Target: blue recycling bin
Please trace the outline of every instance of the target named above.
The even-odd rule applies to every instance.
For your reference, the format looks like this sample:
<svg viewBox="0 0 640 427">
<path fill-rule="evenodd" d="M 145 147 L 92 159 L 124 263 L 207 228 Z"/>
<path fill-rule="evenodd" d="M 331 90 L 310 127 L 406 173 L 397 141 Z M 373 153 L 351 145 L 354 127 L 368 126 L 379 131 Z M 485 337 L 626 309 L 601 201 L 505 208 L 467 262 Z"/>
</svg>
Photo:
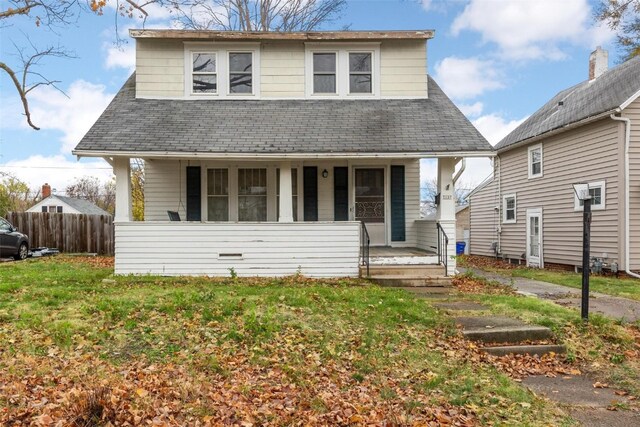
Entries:
<svg viewBox="0 0 640 427">
<path fill-rule="evenodd" d="M 463 255 L 465 250 L 466 242 L 462 241 L 463 242 L 457 242 L 456 245 L 456 255 Z"/>
</svg>

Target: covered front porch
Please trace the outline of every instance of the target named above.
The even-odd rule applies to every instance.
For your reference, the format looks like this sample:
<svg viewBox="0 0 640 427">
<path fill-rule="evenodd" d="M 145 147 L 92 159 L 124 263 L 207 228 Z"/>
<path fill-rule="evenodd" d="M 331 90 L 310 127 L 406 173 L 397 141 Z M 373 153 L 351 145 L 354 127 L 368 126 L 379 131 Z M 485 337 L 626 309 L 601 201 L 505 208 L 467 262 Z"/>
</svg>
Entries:
<svg viewBox="0 0 640 427">
<path fill-rule="evenodd" d="M 378 156 L 354 158 L 253 158 L 219 159 L 145 157 L 145 221 L 131 221 L 130 159 L 126 157 L 109 158 L 116 175 L 116 274 L 130 274 L 276 276 L 299 274 L 312 277 L 357 277 L 361 263 L 380 261 L 384 251 L 401 251 L 386 257 L 386 262 L 404 262 L 443 265 L 450 275 L 455 271 L 455 236 L 454 173 L 459 157 L 438 158 L 438 185 L 440 196 L 435 221 L 420 219 L 420 159 L 416 157 L 396 158 Z M 168 211 L 178 212 L 181 221 L 169 221 Z"/>
</svg>

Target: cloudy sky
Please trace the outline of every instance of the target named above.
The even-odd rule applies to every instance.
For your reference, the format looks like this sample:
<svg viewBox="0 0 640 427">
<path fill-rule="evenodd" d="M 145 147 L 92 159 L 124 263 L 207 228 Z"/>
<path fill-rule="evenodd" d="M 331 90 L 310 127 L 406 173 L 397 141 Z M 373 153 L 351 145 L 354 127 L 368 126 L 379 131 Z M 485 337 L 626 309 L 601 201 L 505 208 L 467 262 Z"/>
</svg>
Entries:
<svg viewBox="0 0 640 427">
<path fill-rule="evenodd" d="M 594 26 L 592 18 L 596 0 L 366 0 L 348 0 L 348 5 L 341 18 L 322 29 L 338 29 L 348 26 L 353 30 L 435 29 L 436 35 L 428 44 L 428 71 L 491 144 L 495 144 L 558 91 L 587 79 L 588 54 L 599 44 L 610 50 L 610 67 L 619 61 L 613 42 L 613 35 L 605 28 Z M 61 190 L 76 177 L 86 175 L 109 179 L 112 174 L 107 164 L 100 160 L 83 159 L 78 161 L 70 154 L 73 148 L 107 105 L 134 68 L 133 41 L 119 48 L 114 45 L 116 31 L 127 35 L 127 28 L 140 28 L 140 21 L 123 19 L 115 29 L 112 9 L 102 16 L 86 13 L 73 25 L 52 31 L 34 26 L 32 22 L 19 19 L 0 29 L 0 48 L 3 58 L 15 61 L 16 46 L 26 46 L 26 35 L 37 46 L 60 45 L 73 52 L 74 58 L 47 59 L 37 70 L 53 80 L 57 80 L 67 96 L 50 87 L 36 88 L 31 97 L 33 121 L 43 129 L 36 132 L 27 127 L 21 114 L 20 102 L 6 74 L 0 75 L 0 170 L 11 172 L 35 188 L 46 182 Z M 476 184 L 490 174 L 489 159 L 474 159 L 469 162 L 462 180 L 466 185 Z M 165 13 L 156 11 L 146 23 L 146 27 L 163 27 L 170 17 Z M 423 180 L 435 175 L 435 161 L 423 161 Z"/>
</svg>

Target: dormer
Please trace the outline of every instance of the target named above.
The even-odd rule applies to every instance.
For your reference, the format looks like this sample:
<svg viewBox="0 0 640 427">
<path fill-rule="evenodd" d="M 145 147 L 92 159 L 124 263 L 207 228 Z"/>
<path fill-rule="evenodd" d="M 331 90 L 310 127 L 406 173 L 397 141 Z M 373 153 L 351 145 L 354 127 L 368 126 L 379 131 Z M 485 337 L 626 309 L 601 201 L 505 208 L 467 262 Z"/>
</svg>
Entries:
<svg viewBox="0 0 640 427">
<path fill-rule="evenodd" d="M 163 30 L 131 30 L 130 34 L 136 41 L 136 98 L 223 99 L 360 99 L 427 98 L 427 40 L 433 37 L 433 31 L 301 32 L 294 33 Z"/>
</svg>

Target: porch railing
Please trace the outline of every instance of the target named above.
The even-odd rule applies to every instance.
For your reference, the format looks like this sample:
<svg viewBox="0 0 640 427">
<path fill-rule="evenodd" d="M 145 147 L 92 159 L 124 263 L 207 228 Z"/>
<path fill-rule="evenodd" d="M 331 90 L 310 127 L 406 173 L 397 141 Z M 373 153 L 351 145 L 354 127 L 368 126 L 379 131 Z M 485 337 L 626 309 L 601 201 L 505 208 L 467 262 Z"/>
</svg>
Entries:
<svg viewBox="0 0 640 427">
<path fill-rule="evenodd" d="M 443 265 L 445 269 L 445 276 L 449 275 L 448 274 L 448 265 L 447 267 L 448 260 L 448 256 L 447 251 L 449 239 L 446 233 L 440 224 L 441 223 L 436 223 L 438 232 L 438 237 L 437 241 L 438 241 L 437 249 L 438 259 L 439 263 Z"/>
<path fill-rule="evenodd" d="M 361 248 L 360 252 L 361 256 L 361 265 L 366 267 L 366 277 L 370 277 L 370 237 L 366 226 L 364 220 L 361 223 L 361 231 L 360 235 L 361 239 Z"/>
</svg>

